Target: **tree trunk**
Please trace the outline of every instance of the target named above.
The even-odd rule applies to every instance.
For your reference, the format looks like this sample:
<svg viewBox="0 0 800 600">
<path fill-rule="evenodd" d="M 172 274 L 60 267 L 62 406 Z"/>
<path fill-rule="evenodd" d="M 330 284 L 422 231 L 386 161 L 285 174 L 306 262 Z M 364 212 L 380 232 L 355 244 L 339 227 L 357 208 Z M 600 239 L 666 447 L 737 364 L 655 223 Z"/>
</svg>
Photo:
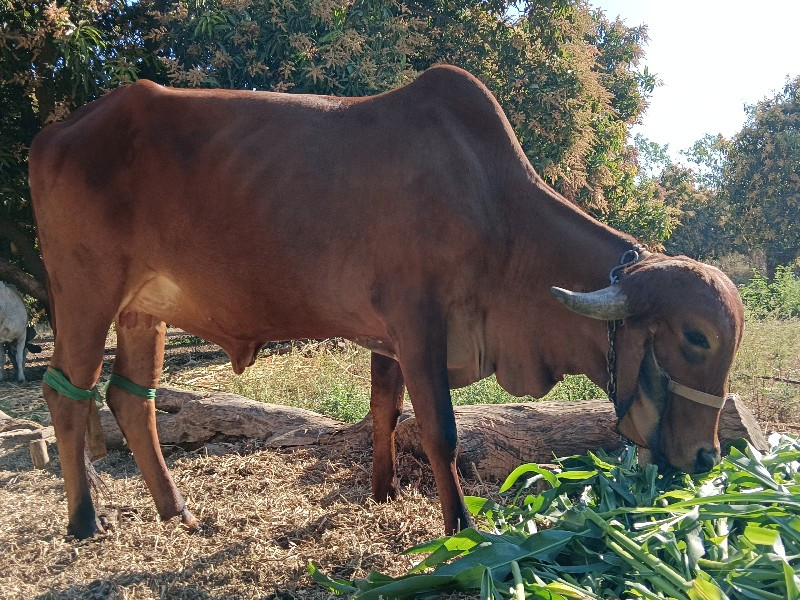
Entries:
<svg viewBox="0 0 800 600">
<path fill-rule="evenodd" d="M 49 313 L 49 299 L 45 285 L 9 261 L 0 260 L 0 280 L 14 285 L 22 293 L 30 296 L 43 303 Z"/>
<path fill-rule="evenodd" d="M 794 248 L 779 244 L 767 244 L 765 247 L 765 256 L 767 277 L 771 280 L 773 280 L 779 266 L 793 266 L 800 252 L 800 248 Z"/>
</svg>

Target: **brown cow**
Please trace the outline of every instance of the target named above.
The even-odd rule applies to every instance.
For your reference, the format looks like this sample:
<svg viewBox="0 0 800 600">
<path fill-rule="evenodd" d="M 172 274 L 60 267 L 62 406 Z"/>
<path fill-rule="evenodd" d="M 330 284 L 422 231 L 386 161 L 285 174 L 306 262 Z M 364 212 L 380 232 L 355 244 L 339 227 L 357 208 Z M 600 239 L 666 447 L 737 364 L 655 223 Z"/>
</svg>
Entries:
<svg viewBox="0 0 800 600">
<path fill-rule="evenodd" d="M 717 397 L 725 395 L 728 372 L 743 331 L 742 306 L 735 287 L 720 271 L 691 260 L 644 252 L 634 261 L 635 240 L 590 218 L 547 186 L 531 167 L 497 101 L 476 78 L 454 67 L 435 67 L 404 88 L 369 98 L 340 98 L 244 91 L 169 89 L 144 81 L 118 89 L 40 133 L 30 153 L 30 183 L 57 334 L 53 363 L 78 388 L 91 389 L 98 381 L 108 327 L 116 322 L 119 349 L 113 371 L 142 386 L 156 387 L 162 367 L 165 321 L 221 345 L 237 373 L 252 364 L 265 341 L 342 336 L 372 349 L 372 408 L 374 419 L 373 495 L 381 501 L 396 495 L 393 433 L 407 384 L 436 481 L 448 533 L 470 523 L 455 467 L 457 437 L 449 390 L 494 374 L 511 394 L 542 396 L 567 373 L 584 373 L 601 386 L 608 384 L 606 320 L 626 319 L 617 336 L 616 380 L 621 432 L 639 444 L 651 447 L 657 460 L 687 470 L 708 469 L 718 457 L 717 427 L 719 408 L 691 401 L 692 389 L 668 387 L 669 378 Z M 153 402 L 111 386 L 107 397 L 164 520 L 179 515 L 188 527 L 196 524 L 164 465 L 156 433 Z M 43 386 L 55 427 L 68 501 L 70 533 L 88 538 L 99 530 L 87 483 L 82 454 L 88 406 Z M 554 285 L 586 293 L 608 286 L 608 273 L 626 255 L 619 283 L 591 295 L 550 289 Z"/>
</svg>

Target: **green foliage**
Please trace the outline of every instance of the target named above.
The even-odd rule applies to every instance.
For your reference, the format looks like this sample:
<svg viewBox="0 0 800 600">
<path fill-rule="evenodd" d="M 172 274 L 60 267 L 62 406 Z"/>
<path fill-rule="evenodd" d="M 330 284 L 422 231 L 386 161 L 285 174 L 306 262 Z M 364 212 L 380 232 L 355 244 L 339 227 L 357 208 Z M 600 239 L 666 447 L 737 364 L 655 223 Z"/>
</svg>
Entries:
<svg viewBox="0 0 800 600">
<path fill-rule="evenodd" d="M 208 0 L 189 2 L 166 2 L 164 10 L 152 13 L 156 27 L 151 34 L 155 42 L 154 51 L 170 84 L 179 86 L 243 88 L 354 96 L 372 94 L 396 87 L 412 79 L 416 73 L 411 64 L 411 57 L 426 43 L 422 32 L 425 22 L 410 13 L 403 4 L 394 0 L 358 0 L 351 2 L 340 0 Z"/>
<path fill-rule="evenodd" d="M 680 153 L 694 166 L 694 172 L 699 184 L 706 189 L 717 191 L 721 190 L 723 179 L 723 172 L 727 162 L 730 148 L 730 142 L 720 134 L 714 135 L 708 134 L 694 143 L 690 148 Z"/>
<path fill-rule="evenodd" d="M 369 411 L 369 394 L 361 387 L 348 382 L 343 383 L 335 382 L 332 388 L 323 395 L 319 409 L 321 413 L 334 419 L 345 422 L 356 422 L 364 418 Z"/>
<path fill-rule="evenodd" d="M 511 474 L 499 491 L 508 493 L 504 505 L 482 498 L 467 498 L 471 512 L 484 516 L 493 533 L 471 529 L 412 548 L 407 553 L 428 554 L 407 576 L 393 578 L 375 573 L 356 581 L 332 580 L 311 566 L 312 577 L 325 588 L 362 599 L 408 598 L 450 591 L 480 592 L 482 598 L 600 599 L 625 597 L 694 599 L 800 599 L 800 500 L 800 442 L 782 436 L 765 456 L 744 443 L 743 450 L 733 447 L 728 457 L 707 475 L 693 478 L 678 473 L 660 474 L 654 465 L 638 468 L 634 451 L 628 448 L 620 457 L 600 453 L 563 459 L 554 473 L 533 465 L 522 465 Z M 535 484 L 547 488 L 538 493 L 532 491 Z"/>
<path fill-rule="evenodd" d="M 800 279 L 794 273 L 792 268 L 784 266 L 778 266 L 775 275 L 771 280 L 759 272 L 754 272 L 752 277 L 748 283 L 740 288 L 740 293 L 746 308 L 751 315 L 757 318 L 765 318 L 771 316 L 781 319 L 800 317 Z"/>
<path fill-rule="evenodd" d="M 495 377 L 491 376 L 463 388 L 451 390 L 453 405 L 491 404 L 500 404 L 534 400 L 528 396 L 522 399 L 513 396 L 504 390 L 497 382 Z M 553 401 L 577 401 L 605 397 L 605 393 L 595 385 L 584 375 L 570 375 L 556 385 L 542 400 Z"/>
<path fill-rule="evenodd" d="M 8 0 L 0 8 L 3 26 L 0 30 L 0 256 L 21 269 L 15 282 L 23 289 L 24 272 L 43 282 L 43 271 L 32 250 L 24 257 L 9 252 L 23 237 L 33 249 L 34 233 L 27 186 L 27 152 L 31 139 L 44 124 L 64 118 L 71 110 L 114 87 L 143 76 L 175 86 L 204 86 L 345 95 L 370 95 L 400 86 L 434 63 L 451 62 L 474 72 L 497 94 L 534 166 L 557 189 L 596 216 L 657 246 L 675 226 L 674 214 L 656 195 L 642 194 L 635 181 L 635 156 L 626 144 L 628 127 L 638 119 L 655 84 L 654 76 L 639 66 L 647 30 L 610 20 L 577 0 L 550 0 L 543 2 L 412 0 L 206 0 L 74 0 L 63 4 Z M 46 302 L 43 284 L 37 296 Z"/>
<path fill-rule="evenodd" d="M 672 206 L 680 213 L 680 224 L 665 243 L 665 250 L 671 254 L 682 254 L 699 259 L 713 259 L 728 254 L 735 249 L 734 238 L 726 231 L 727 208 L 718 193 L 706 186 L 702 177 L 693 170 L 671 162 L 662 172 L 659 178 L 659 189 L 667 205 Z"/>
<path fill-rule="evenodd" d="M 777 266 L 792 264 L 800 251 L 800 76 L 788 81 L 781 92 L 748 108 L 748 119 L 743 128 L 732 140 L 724 170 L 722 191 L 730 206 L 732 231 L 741 236 L 749 248 L 762 248 L 766 251 L 768 276 L 772 277 Z"/>
<path fill-rule="evenodd" d="M 694 166 L 689 168 L 673 161 L 666 145 L 662 146 L 637 134 L 635 138 L 637 157 L 640 168 L 636 181 L 640 197 L 649 196 L 654 199 L 653 205 L 660 207 L 666 217 L 661 219 L 665 251 L 672 255 L 682 254 L 698 259 L 712 259 L 727 254 L 734 248 L 731 237 L 725 229 L 726 207 L 712 186 L 717 176 L 713 170 L 719 155 L 715 150 L 723 144 L 724 140 L 708 136 L 695 144 L 692 150 L 685 153 Z"/>
<path fill-rule="evenodd" d="M 747 406 L 752 410 L 760 423 L 792 423 L 800 421 L 800 395 L 797 383 L 800 379 L 800 319 L 778 319 L 773 316 L 757 320 L 749 313 L 745 329 L 745 334 L 735 360 L 730 379 L 731 391 L 746 399 Z"/>
</svg>

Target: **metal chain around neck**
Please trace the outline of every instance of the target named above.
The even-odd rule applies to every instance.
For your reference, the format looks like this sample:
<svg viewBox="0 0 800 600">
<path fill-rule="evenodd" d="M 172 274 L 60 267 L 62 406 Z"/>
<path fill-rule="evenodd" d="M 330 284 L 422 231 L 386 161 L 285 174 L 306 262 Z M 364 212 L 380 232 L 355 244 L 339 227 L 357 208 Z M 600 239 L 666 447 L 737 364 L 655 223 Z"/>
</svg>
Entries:
<svg viewBox="0 0 800 600">
<path fill-rule="evenodd" d="M 607 357 L 607 364 L 608 382 L 606 388 L 607 394 L 615 409 L 618 418 L 621 418 L 618 408 L 617 397 L 617 365 L 616 342 L 616 331 L 619 322 L 615 320 L 607 321 L 607 334 L 609 346 Z"/>
<path fill-rule="evenodd" d="M 616 336 L 617 328 L 623 325 L 623 321 L 613 320 L 607 321 L 607 334 L 609 346 L 607 357 L 607 363 L 608 383 L 606 389 L 609 399 L 613 404 L 617 418 L 622 418 L 625 411 L 621 411 L 618 405 L 617 390 L 617 367 Z M 641 254 L 645 249 L 641 246 L 637 246 L 625 252 L 621 257 L 618 265 L 614 266 L 609 273 L 609 279 L 612 286 L 618 283 L 626 267 L 635 263 L 640 259 Z"/>
</svg>

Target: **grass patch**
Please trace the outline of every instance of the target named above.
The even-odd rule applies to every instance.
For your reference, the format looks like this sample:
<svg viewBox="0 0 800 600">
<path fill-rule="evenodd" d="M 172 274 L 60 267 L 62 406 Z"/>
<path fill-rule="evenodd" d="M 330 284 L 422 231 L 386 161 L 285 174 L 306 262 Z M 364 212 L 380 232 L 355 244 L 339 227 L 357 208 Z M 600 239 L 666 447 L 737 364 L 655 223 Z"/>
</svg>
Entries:
<svg viewBox="0 0 800 600">
<path fill-rule="evenodd" d="M 220 371 L 215 383 L 224 390 L 259 401 L 298 407 L 314 411 L 344 422 L 357 422 L 369 412 L 370 384 L 370 352 L 350 342 L 315 342 L 294 348 L 286 354 L 262 357 L 241 376 L 235 376 L 227 370 Z M 453 405 L 494 404 L 534 400 L 530 397 L 518 398 L 506 393 L 492 376 L 466 387 L 452 391 Z M 584 376 L 569 376 L 547 395 L 544 399 L 571 401 L 601 397 L 605 394 Z M 187 383 L 175 382 L 181 386 Z"/>
<path fill-rule="evenodd" d="M 733 367 L 731 379 L 731 390 L 741 396 L 762 423 L 776 422 L 783 423 L 800 421 L 800 385 L 789 382 L 800 381 L 800 319 L 779 319 L 771 317 L 763 320 L 749 319 L 746 326 L 743 342 Z"/>
<path fill-rule="evenodd" d="M 225 390 L 259 401 L 293 406 L 314 411 L 344 422 L 356 422 L 365 416 L 369 410 L 370 384 L 369 351 L 351 343 L 313 342 L 292 349 L 288 353 L 261 358 L 239 377 L 228 372 L 228 377 L 223 381 Z"/>
<path fill-rule="evenodd" d="M 190 346 L 194 347 L 207 344 L 208 342 L 199 337 L 187 334 L 176 337 L 168 337 L 165 341 L 165 347 L 169 348 L 178 347 L 186 347 Z"/>
<path fill-rule="evenodd" d="M 494 375 L 464 388 L 451 391 L 453 405 L 495 404 L 530 401 L 537 400 L 529 396 L 518 398 L 505 391 L 498 383 Z M 584 375 L 570 375 L 552 389 L 542 400 L 555 401 L 575 401 L 605 397 L 605 393 Z"/>
</svg>

